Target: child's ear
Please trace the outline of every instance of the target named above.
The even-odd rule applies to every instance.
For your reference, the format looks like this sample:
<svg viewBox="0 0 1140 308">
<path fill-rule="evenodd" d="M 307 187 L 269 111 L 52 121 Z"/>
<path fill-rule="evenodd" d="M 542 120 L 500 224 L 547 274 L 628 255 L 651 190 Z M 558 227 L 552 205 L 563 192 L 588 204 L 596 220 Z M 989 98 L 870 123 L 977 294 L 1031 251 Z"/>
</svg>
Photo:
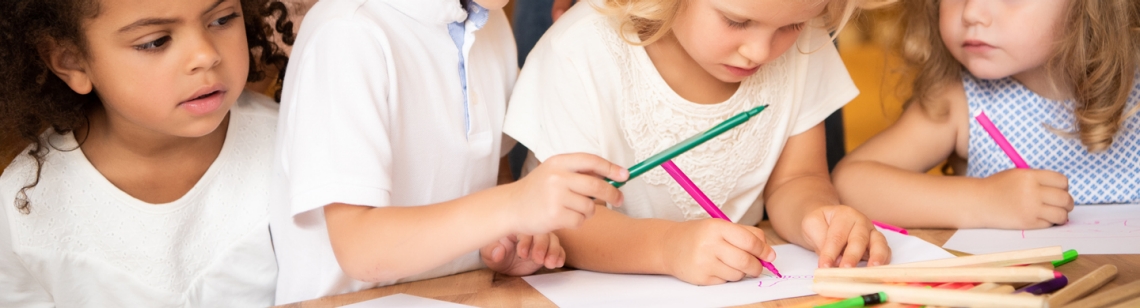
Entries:
<svg viewBox="0 0 1140 308">
<path fill-rule="evenodd" d="M 78 48 L 71 44 L 62 44 L 57 41 L 49 39 L 41 43 L 39 47 L 39 52 L 42 59 L 51 71 L 62 80 L 74 91 L 79 94 L 88 94 L 92 91 L 93 86 L 88 74 L 85 60 Z"/>
</svg>

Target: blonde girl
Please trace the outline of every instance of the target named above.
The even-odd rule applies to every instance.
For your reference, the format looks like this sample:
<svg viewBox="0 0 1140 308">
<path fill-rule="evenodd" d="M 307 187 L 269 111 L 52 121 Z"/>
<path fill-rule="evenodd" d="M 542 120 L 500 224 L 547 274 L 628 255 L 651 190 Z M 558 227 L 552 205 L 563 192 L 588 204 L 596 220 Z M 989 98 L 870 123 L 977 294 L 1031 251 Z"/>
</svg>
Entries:
<svg viewBox="0 0 1140 308">
<path fill-rule="evenodd" d="M 903 2 L 906 26 L 902 52 L 917 73 L 909 106 L 898 122 L 849 155 L 835 170 L 835 180 L 844 201 L 876 219 L 906 227 L 979 228 L 1028 229 L 1064 224 L 1075 204 L 1135 203 L 1140 200 L 1140 120 L 1134 115 L 1140 95 L 1137 73 L 1140 58 L 1140 2 L 1129 0 L 1084 1 L 1068 0 L 1019 1 L 926 0 Z M 1015 169 L 1013 163 L 973 117 L 983 110 L 1032 169 Z M 923 173 L 951 155 L 967 159 L 965 164 L 952 168 L 965 177 L 944 177 Z"/>
<path fill-rule="evenodd" d="M 771 261 L 777 257 L 757 227 L 766 210 L 777 233 L 786 240 L 820 253 L 820 267 L 854 266 L 863 258 L 873 265 L 888 263 L 890 252 L 883 237 L 862 214 L 840 203 L 826 169 L 823 119 L 858 94 L 828 34 L 843 24 L 864 1 L 702 0 L 652 1 L 631 0 L 579 3 L 563 15 L 531 52 L 512 96 L 505 132 L 533 150 L 533 161 L 544 161 L 559 153 L 582 152 L 598 155 L 620 165 L 630 166 L 667 147 L 740 112 L 765 104 L 770 106 L 755 119 L 673 160 L 736 224 L 709 217 L 696 202 L 661 169 L 653 170 L 623 186 L 624 206 L 611 208 L 600 203 L 596 215 L 579 228 L 557 232 L 567 255 L 566 264 L 582 269 L 623 273 L 667 274 L 700 286 L 762 275 L 760 259 Z"/>
</svg>

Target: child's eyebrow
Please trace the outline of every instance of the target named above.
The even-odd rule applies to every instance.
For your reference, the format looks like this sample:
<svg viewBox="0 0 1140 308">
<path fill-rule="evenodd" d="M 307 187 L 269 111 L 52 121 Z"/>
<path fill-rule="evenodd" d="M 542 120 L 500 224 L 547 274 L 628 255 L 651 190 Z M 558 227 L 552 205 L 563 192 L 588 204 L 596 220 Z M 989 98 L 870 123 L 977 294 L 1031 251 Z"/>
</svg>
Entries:
<svg viewBox="0 0 1140 308">
<path fill-rule="evenodd" d="M 121 28 L 118 32 L 123 33 L 142 27 L 156 25 L 163 25 L 177 23 L 181 21 L 180 19 L 160 18 L 144 18 Z M 227 0 L 217 0 L 215 3 L 202 12 L 204 15 L 213 10 L 226 1 Z"/>
</svg>

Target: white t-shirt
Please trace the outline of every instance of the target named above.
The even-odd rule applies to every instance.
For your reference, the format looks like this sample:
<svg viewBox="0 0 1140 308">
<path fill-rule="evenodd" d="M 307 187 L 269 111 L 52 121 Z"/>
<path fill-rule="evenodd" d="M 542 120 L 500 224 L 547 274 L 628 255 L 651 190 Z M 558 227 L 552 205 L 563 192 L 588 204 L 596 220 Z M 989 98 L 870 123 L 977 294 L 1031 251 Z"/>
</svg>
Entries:
<svg viewBox="0 0 1140 308">
<path fill-rule="evenodd" d="M 393 284 L 453 274 L 483 267 L 475 250 L 433 270 L 397 281 L 365 282 L 349 278 L 341 269 L 332 250 L 322 210 L 324 205 L 339 203 L 376 207 L 426 205 L 452 200 L 496 185 L 506 103 L 518 71 L 515 47 L 507 19 L 501 10 L 492 11 L 486 24 L 476 31 L 468 20 L 465 40 L 470 126 L 467 130 L 463 94 L 458 75 L 459 55 L 446 25 L 466 19 L 466 13 L 455 0 L 335 0 L 318 2 L 307 15 L 292 53 L 282 95 L 282 107 L 275 163 L 274 207 L 271 211 L 271 229 L 280 266 L 277 305 Z"/>
<path fill-rule="evenodd" d="M 628 44 L 620 38 L 614 21 L 587 4 L 578 4 L 566 13 L 545 35 L 531 52 L 516 84 L 504 129 L 506 133 L 528 147 L 540 161 L 560 153 L 583 152 L 598 155 L 622 166 L 629 167 L 656 153 L 743 111 L 765 104 L 771 105 L 749 121 L 681 155 L 673 160 L 729 218 L 738 223 L 753 225 L 762 219 L 763 207 L 762 192 L 788 138 L 810 129 L 855 97 L 858 93 L 827 33 L 808 26 L 791 49 L 742 82 L 735 94 L 725 102 L 707 105 L 687 101 L 673 91 L 657 71 L 644 48 Z M 662 168 L 655 168 L 623 186 L 624 206 L 614 209 L 635 218 L 657 218 L 679 221 L 710 217 Z"/>
<path fill-rule="evenodd" d="M 33 158 L 25 154 L 16 158 L 0 178 L 0 307 L 250 307 L 272 305 L 277 269 L 267 223 L 268 191 L 277 107 L 272 100 L 259 94 L 244 92 L 232 109 L 223 147 L 217 158 L 191 190 L 177 200 L 166 204 L 150 204 L 134 198 L 113 185 L 87 160 L 72 134 L 61 135 L 49 132 L 44 135 L 55 148 L 46 155 L 39 184 L 28 191 L 30 214 L 22 214 L 14 207 L 18 190 L 35 179 L 36 165 Z"/>
</svg>

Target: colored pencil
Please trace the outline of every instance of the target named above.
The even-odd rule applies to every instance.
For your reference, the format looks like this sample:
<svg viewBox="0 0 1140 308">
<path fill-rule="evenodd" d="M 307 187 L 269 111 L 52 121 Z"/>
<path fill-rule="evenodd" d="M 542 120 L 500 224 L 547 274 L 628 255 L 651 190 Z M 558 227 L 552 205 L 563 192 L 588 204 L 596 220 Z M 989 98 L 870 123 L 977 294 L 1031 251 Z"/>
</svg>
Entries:
<svg viewBox="0 0 1140 308">
<path fill-rule="evenodd" d="M 680 142 L 675 145 L 660 152 L 640 162 L 629 168 L 629 178 L 624 182 L 618 182 L 607 179 L 610 184 L 619 188 L 629 181 L 669 160 L 747 121 L 752 117 L 760 113 L 768 107 L 768 105 L 762 105 L 740 113 L 723 121 L 717 125 Z"/>
<path fill-rule="evenodd" d="M 1074 249 L 1069 249 L 1063 253 L 1063 258 L 1053 261 L 1052 263 L 1055 268 L 1073 261 L 1078 257 L 1078 252 Z"/>
<path fill-rule="evenodd" d="M 883 292 L 879 292 L 875 293 L 867 294 L 850 298 L 837 302 L 823 305 L 815 306 L 815 308 L 856 308 L 883 303 L 887 301 L 887 295 Z"/>
<path fill-rule="evenodd" d="M 1033 267 L 972 267 L 950 268 L 894 268 L 872 267 L 870 268 L 821 268 L 815 270 L 814 277 L 816 281 L 829 280 L 834 280 L 868 282 L 1023 282 L 1034 283 L 1059 277 L 1060 273 L 1054 271 Z"/>
<path fill-rule="evenodd" d="M 1110 308 L 1133 308 L 1140 307 L 1140 297 L 1136 297 L 1132 299 L 1109 307 Z"/>
<path fill-rule="evenodd" d="M 1110 290 L 1076 301 L 1070 303 L 1062 307 L 1070 307 L 1074 308 L 1087 307 L 1104 307 L 1124 302 L 1131 298 L 1140 296 L 1140 280 L 1136 280 L 1124 285 L 1116 287 Z"/>
<path fill-rule="evenodd" d="M 965 256 L 961 257 L 909 263 L 888 265 L 883 267 L 912 268 L 936 268 L 959 267 L 1001 267 L 1015 265 L 1028 264 L 1053 261 L 1062 259 L 1063 255 L 1061 246 L 1051 247 L 1005 252 L 989 254 Z"/>
<path fill-rule="evenodd" d="M 1051 307 L 1060 307 L 1093 292 L 1111 281 L 1116 277 L 1118 270 L 1116 266 L 1110 264 L 1106 264 L 1069 284 L 1069 285 L 1051 295 L 1048 300 Z"/>
<path fill-rule="evenodd" d="M 952 290 L 864 283 L 820 281 L 814 283 L 812 289 L 821 296 L 842 298 L 875 292 L 885 292 L 892 302 L 898 302 L 910 304 L 935 305 L 961 307 L 1046 307 L 1045 298 L 1034 296 L 1021 296 L 1009 294 L 999 294 L 983 293 L 960 290 Z"/>
<path fill-rule="evenodd" d="M 721 219 L 733 223 L 687 176 L 670 159 L 661 165 L 696 201 L 711 217 Z M 783 277 L 774 265 L 757 257 L 763 267 L 767 269 L 779 278 Z"/>
<path fill-rule="evenodd" d="M 1029 166 L 1008 141 L 1005 137 L 990 120 L 984 111 L 979 110 L 975 115 L 975 118 L 983 128 L 991 137 L 1003 152 L 1008 156 L 1015 166 L 1016 168 L 1023 169 L 1031 168 Z"/>
<path fill-rule="evenodd" d="M 1041 282 L 1029 285 L 1015 291 L 1015 293 L 1027 293 L 1037 295 L 1052 293 L 1064 287 L 1068 284 L 1068 278 L 1062 275 L 1063 276 Z"/>
</svg>

